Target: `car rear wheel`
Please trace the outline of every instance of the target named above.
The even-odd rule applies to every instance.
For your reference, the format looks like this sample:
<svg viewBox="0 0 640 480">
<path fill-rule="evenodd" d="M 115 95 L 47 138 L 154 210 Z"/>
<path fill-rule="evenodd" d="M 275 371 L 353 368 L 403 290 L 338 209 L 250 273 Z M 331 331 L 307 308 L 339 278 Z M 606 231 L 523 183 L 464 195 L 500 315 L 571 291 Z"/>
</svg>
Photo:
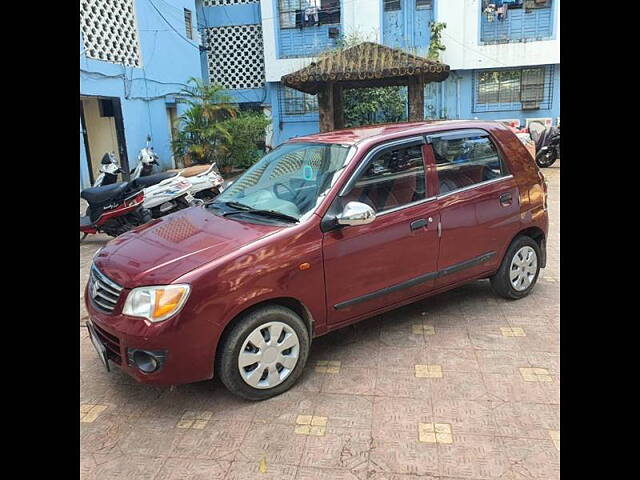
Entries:
<svg viewBox="0 0 640 480">
<path fill-rule="evenodd" d="M 216 371 L 223 384 L 233 393 L 249 400 L 262 400 L 279 394 L 289 389 L 301 375 L 309 352 L 309 334 L 303 320 L 291 310 L 279 305 L 270 305 L 247 313 L 234 325 L 219 347 Z"/>
<path fill-rule="evenodd" d="M 498 272 L 490 278 L 492 287 L 497 294 L 505 298 L 512 299 L 516 299 L 523 298 L 531 292 L 537 281 L 540 269 L 540 249 L 536 241 L 527 236 L 521 236 L 516 238 L 508 248 Z"/>
</svg>

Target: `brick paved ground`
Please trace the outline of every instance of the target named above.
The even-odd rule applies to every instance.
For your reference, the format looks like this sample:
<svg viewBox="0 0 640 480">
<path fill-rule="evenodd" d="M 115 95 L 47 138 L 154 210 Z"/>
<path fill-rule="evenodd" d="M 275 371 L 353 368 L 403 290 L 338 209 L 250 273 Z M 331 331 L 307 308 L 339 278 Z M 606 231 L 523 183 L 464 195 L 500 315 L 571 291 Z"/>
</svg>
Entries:
<svg viewBox="0 0 640 480">
<path fill-rule="evenodd" d="M 98 361 L 82 325 L 86 318 L 81 289 L 80 368 L 80 408 L 81 478 L 190 479 L 437 479 L 441 480 L 480 479 L 526 480 L 559 478 L 559 164 L 544 171 L 550 184 L 551 223 L 548 244 L 548 264 L 534 292 L 523 300 L 508 303 L 492 294 L 488 281 L 481 281 L 363 322 L 315 340 L 302 380 L 291 391 L 267 401 L 252 404 L 231 396 L 218 381 L 206 382 L 169 389 L 139 385 L 118 371 L 107 374 Z M 83 287 L 93 253 L 108 239 L 97 235 L 81 246 L 80 276 Z"/>
</svg>

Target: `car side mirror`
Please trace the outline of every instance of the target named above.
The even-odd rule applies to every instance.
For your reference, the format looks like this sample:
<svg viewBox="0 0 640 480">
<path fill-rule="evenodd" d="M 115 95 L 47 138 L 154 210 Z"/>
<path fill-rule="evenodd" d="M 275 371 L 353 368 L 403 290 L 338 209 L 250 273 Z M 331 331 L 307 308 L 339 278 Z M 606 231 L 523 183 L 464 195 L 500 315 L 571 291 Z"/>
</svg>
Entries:
<svg viewBox="0 0 640 480">
<path fill-rule="evenodd" d="M 342 213 L 337 216 L 336 220 L 339 225 L 350 226 L 364 225 L 372 222 L 376 219 L 376 214 L 372 207 L 364 203 L 353 201 L 346 203 Z"/>
</svg>

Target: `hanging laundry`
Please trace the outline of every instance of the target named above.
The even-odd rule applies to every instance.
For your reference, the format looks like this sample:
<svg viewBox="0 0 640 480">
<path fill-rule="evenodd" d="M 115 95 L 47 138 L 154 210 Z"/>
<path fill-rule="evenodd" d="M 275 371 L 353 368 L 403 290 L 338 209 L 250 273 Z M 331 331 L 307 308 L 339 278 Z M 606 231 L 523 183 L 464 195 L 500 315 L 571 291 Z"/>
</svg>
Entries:
<svg viewBox="0 0 640 480">
<path fill-rule="evenodd" d="M 319 0 L 307 0 L 307 5 L 304 10 L 304 20 L 306 25 L 317 25 L 319 21 Z"/>
</svg>

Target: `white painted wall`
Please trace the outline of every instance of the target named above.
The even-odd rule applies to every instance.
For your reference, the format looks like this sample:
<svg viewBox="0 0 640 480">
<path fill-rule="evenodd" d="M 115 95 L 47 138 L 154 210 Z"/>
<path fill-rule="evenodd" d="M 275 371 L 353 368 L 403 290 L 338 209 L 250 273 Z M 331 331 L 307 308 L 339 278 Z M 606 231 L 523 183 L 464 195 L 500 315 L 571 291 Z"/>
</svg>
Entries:
<svg viewBox="0 0 640 480">
<path fill-rule="evenodd" d="M 442 61 L 450 65 L 452 70 L 460 70 L 560 63 L 560 0 L 554 0 L 553 5 L 555 18 L 554 25 L 555 38 L 553 40 L 491 45 L 480 45 L 480 8 L 481 0 L 436 0 L 436 20 L 448 23 L 442 37 L 447 50 L 442 54 Z M 275 30 L 277 10 L 276 5 L 277 0 L 260 0 L 261 9 L 265 60 L 265 73 L 267 82 L 279 82 L 282 76 L 305 66 L 311 62 L 312 58 L 277 59 L 276 50 L 277 35 Z M 382 17 L 381 0 L 345 0 L 342 12 L 344 33 L 348 35 L 355 32 L 367 40 L 379 42 L 381 37 Z"/>
<path fill-rule="evenodd" d="M 442 38 L 446 48 L 442 56 L 442 61 L 450 66 L 452 70 L 519 66 L 524 65 L 555 64 L 560 63 L 560 0 L 554 0 L 553 5 L 555 18 L 554 25 L 554 40 L 499 44 L 495 45 L 480 45 L 480 20 L 479 16 L 481 0 L 436 0 L 436 20 L 447 24 Z"/>
</svg>

